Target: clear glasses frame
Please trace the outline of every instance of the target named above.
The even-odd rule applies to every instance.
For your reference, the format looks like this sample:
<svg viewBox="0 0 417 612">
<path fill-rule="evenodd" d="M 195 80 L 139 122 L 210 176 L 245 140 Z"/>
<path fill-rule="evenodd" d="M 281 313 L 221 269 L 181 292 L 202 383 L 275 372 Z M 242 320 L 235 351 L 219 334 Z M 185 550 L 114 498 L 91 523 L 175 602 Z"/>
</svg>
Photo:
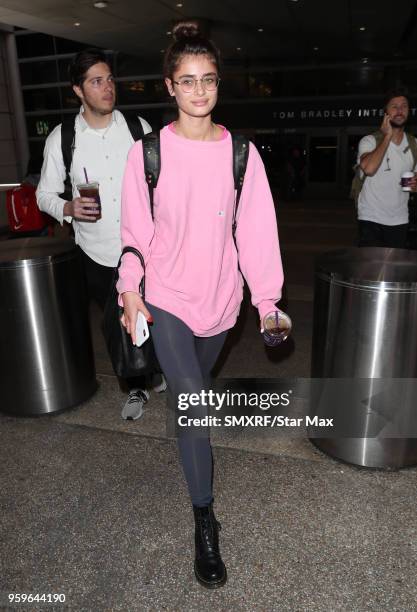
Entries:
<svg viewBox="0 0 417 612">
<path fill-rule="evenodd" d="M 199 79 L 192 77 L 185 77 L 178 81 L 172 80 L 172 82 L 178 85 L 184 93 L 192 93 L 195 89 L 198 82 L 200 82 L 205 91 L 213 91 L 217 89 L 220 81 L 220 77 L 216 76 L 207 75 Z"/>
</svg>

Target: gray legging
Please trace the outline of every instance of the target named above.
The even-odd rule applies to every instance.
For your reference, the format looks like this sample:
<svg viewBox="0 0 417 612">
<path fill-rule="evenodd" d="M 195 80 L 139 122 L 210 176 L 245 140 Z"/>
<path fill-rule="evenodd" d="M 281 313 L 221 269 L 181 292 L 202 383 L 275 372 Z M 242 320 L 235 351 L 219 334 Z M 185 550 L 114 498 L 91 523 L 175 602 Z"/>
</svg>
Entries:
<svg viewBox="0 0 417 612">
<path fill-rule="evenodd" d="M 151 327 L 151 333 L 159 363 L 166 378 L 169 390 L 174 397 L 179 393 L 199 393 L 206 385 L 226 337 L 226 331 L 214 336 L 202 338 L 196 337 L 188 326 L 178 318 L 166 311 L 147 303 L 146 304 L 155 322 Z M 198 432 L 185 427 L 179 431 L 178 440 L 179 451 L 188 488 L 192 503 L 196 506 L 206 506 L 212 502 L 212 489 L 213 461 L 208 427 Z M 187 410 L 186 415 L 190 417 L 199 417 L 207 415 L 207 407 L 199 405 Z"/>
</svg>

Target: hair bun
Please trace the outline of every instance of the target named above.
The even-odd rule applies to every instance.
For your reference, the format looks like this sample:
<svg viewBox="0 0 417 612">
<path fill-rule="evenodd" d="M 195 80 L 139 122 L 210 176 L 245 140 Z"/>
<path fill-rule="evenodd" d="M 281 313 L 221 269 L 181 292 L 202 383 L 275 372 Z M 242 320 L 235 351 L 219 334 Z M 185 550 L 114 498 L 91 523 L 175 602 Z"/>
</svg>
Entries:
<svg viewBox="0 0 417 612">
<path fill-rule="evenodd" d="M 200 29 L 198 23 L 194 21 L 183 21 L 178 23 L 173 27 L 172 32 L 173 36 L 176 41 L 187 38 L 193 38 L 197 37 L 201 35 Z"/>
</svg>

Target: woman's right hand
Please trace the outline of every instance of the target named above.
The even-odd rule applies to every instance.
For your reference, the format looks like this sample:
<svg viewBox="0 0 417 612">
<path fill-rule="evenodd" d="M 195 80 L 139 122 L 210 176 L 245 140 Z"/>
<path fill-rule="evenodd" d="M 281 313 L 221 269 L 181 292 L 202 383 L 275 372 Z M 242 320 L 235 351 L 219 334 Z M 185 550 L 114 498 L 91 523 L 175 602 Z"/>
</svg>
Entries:
<svg viewBox="0 0 417 612">
<path fill-rule="evenodd" d="M 121 297 L 122 297 L 124 312 L 121 318 L 121 321 L 126 330 L 130 335 L 133 343 L 135 344 L 136 340 L 136 327 L 138 312 L 142 312 L 149 323 L 152 323 L 152 317 L 138 293 L 134 292 L 124 292 Z"/>
</svg>

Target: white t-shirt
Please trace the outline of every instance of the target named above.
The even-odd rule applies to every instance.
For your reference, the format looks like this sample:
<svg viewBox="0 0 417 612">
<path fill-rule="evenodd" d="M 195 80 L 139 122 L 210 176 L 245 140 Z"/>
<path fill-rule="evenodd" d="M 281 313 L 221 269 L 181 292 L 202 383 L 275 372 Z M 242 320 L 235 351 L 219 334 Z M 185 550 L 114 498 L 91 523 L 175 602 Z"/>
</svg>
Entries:
<svg viewBox="0 0 417 612">
<path fill-rule="evenodd" d="M 414 170 L 414 163 L 413 156 L 408 144 L 405 132 L 401 142 L 398 146 L 391 141 L 386 151 L 383 159 L 375 175 L 366 177 L 358 199 L 358 220 L 365 220 L 391 226 L 408 223 L 408 205 L 409 193 L 401 191 L 401 175 L 405 172 Z M 376 147 L 375 136 L 367 135 L 359 143 L 357 163 L 360 163 L 360 157 L 366 153 L 373 151 Z"/>
</svg>

